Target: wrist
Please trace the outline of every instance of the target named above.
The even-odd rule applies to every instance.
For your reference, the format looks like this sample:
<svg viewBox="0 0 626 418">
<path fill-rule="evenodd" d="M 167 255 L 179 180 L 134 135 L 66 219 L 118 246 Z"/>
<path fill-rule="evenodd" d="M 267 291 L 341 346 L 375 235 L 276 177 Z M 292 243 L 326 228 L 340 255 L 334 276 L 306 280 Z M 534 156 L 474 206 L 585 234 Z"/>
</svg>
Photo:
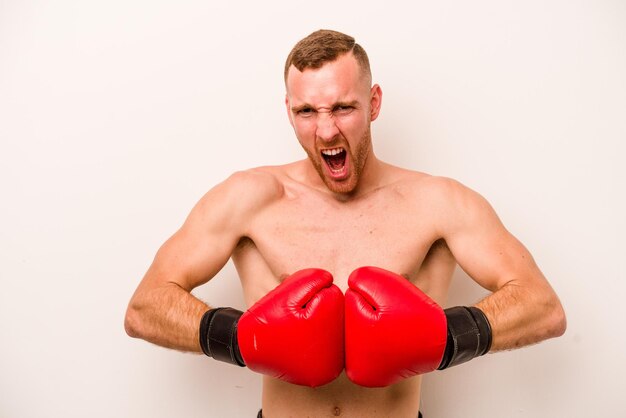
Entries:
<svg viewBox="0 0 626 418">
<path fill-rule="evenodd" d="M 200 322 L 199 331 L 199 335 L 200 345 L 204 354 L 217 360 L 241 366 L 246 366 L 240 352 L 237 337 L 237 325 L 242 312 L 232 308 L 217 308 L 208 310 L 203 316 Z"/>
<path fill-rule="evenodd" d="M 481 356 L 489 352 L 492 342 L 492 331 L 491 326 L 486 316 L 479 308 L 473 307 L 461 307 L 446 308 L 445 313 L 447 321 L 447 342 L 443 357 L 438 369 L 441 370 L 466 362 L 476 357 Z"/>
</svg>

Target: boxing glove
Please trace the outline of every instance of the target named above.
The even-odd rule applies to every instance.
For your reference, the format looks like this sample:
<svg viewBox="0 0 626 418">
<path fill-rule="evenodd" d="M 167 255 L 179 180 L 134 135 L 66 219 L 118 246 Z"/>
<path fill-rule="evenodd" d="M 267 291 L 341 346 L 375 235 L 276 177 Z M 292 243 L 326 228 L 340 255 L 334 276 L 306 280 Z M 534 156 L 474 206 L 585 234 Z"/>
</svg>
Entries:
<svg viewBox="0 0 626 418">
<path fill-rule="evenodd" d="M 405 278 L 394 273 L 375 267 L 364 267 L 356 270 L 349 277 L 349 287 L 345 297 L 345 327 L 346 373 L 350 380 L 357 384 L 368 387 L 388 386 L 402 379 L 459 364 L 488 351 L 491 341 L 491 332 L 484 314 L 476 308 L 455 307 L 445 311 L 435 302 Z M 473 319 L 474 310 L 483 316 L 480 328 Z"/>
<path fill-rule="evenodd" d="M 244 313 L 231 308 L 221 308 L 210 310 L 203 316 L 200 326 L 200 342 L 204 353 L 216 359 L 247 367 L 254 371 L 300 385 L 315 387 L 330 383 L 342 372 L 344 365 L 344 297 L 340 289 L 335 285 L 331 274 L 321 269 L 306 269 L 298 272 L 287 278 L 277 287 L 263 297 Z"/>
</svg>

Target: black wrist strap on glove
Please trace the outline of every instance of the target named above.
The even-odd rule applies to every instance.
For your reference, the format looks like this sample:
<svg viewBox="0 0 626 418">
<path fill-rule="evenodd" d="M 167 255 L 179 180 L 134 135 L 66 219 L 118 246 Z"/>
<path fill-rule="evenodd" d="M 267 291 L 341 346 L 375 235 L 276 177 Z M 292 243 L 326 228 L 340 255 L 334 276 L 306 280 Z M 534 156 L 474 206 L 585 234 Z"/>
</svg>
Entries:
<svg viewBox="0 0 626 418">
<path fill-rule="evenodd" d="M 243 367 L 245 365 L 239 349 L 237 337 L 237 323 L 243 312 L 232 308 L 215 308 L 207 311 L 203 316 L 200 323 L 199 334 L 200 345 L 204 353 L 208 356 L 220 361 L 238 365 Z"/>
<path fill-rule="evenodd" d="M 475 307 L 460 307 L 449 308 L 444 311 L 447 319 L 447 342 L 443 358 L 438 368 L 440 370 L 466 362 L 476 357 L 483 355 L 490 351 L 492 340 L 492 332 L 490 324 L 484 313 L 479 309 Z"/>
</svg>

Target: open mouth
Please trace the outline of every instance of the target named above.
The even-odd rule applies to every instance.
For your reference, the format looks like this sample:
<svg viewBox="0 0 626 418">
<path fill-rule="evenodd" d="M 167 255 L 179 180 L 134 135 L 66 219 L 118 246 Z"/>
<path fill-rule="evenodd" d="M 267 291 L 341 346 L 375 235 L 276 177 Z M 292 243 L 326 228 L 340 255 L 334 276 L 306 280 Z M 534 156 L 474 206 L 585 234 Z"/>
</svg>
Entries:
<svg viewBox="0 0 626 418">
<path fill-rule="evenodd" d="M 321 154 L 331 172 L 338 174 L 344 170 L 346 161 L 346 153 L 345 149 L 341 148 L 335 148 L 333 149 L 326 149 L 321 151 Z"/>
</svg>

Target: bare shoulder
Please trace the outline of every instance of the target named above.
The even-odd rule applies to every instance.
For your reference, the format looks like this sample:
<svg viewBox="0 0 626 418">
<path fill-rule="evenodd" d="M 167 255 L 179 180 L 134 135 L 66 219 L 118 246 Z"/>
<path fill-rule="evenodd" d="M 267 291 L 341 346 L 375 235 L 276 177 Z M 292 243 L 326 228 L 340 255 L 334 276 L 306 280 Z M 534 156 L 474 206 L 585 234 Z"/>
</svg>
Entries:
<svg viewBox="0 0 626 418">
<path fill-rule="evenodd" d="M 245 234 L 247 226 L 253 219 L 255 214 L 262 212 L 262 210 L 281 198 L 284 193 L 284 187 L 276 172 L 269 168 L 260 167 L 235 172 L 223 181 L 212 188 L 200 199 L 193 209 L 187 221 L 196 224 L 205 224 L 214 229 L 225 229 Z"/>
<path fill-rule="evenodd" d="M 442 236 L 450 238 L 454 235 L 471 231 L 477 236 L 476 230 L 489 231 L 503 231 L 503 226 L 497 214 L 489 202 L 479 193 L 456 180 L 444 177 L 432 177 L 428 182 L 428 188 L 432 201 L 432 206 L 435 211 L 438 228 Z"/>
<path fill-rule="evenodd" d="M 423 197 L 427 198 L 433 203 L 438 203 L 450 205 L 461 204 L 483 199 L 481 195 L 457 180 L 447 177 L 441 176 L 437 176 L 419 172 L 405 170 L 406 174 L 402 178 L 401 184 Z"/>
<path fill-rule="evenodd" d="M 425 199 L 432 202 L 439 201 L 452 203 L 452 200 L 466 197 L 470 198 L 477 194 L 460 182 L 449 177 L 437 176 L 425 173 L 396 167 L 391 167 L 394 179 L 391 183 L 394 188 L 408 194 L 413 194 L 421 199 Z"/>
<path fill-rule="evenodd" d="M 259 204 L 262 206 L 276 199 L 281 197 L 284 192 L 284 187 L 283 183 L 280 179 L 280 172 L 278 167 L 258 167 L 232 173 L 222 184 L 221 187 L 244 207 L 250 205 L 254 209 L 258 209 Z"/>
<path fill-rule="evenodd" d="M 394 189 L 423 210 L 436 223 L 445 225 L 446 229 L 457 226 L 461 223 L 479 222 L 487 218 L 493 218 L 495 214 L 491 206 L 482 195 L 457 180 L 448 177 L 438 176 L 402 169 L 393 185 Z"/>
</svg>

